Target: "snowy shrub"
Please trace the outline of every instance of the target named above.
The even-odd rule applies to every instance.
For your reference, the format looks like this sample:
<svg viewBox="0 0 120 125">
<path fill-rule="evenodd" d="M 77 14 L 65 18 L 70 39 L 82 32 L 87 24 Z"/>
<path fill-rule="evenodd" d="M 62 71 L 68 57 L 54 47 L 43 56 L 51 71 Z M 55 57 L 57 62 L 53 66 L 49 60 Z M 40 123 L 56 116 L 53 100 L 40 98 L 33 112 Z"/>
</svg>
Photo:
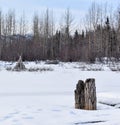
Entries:
<svg viewBox="0 0 120 125">
<path fill-rule="evenodd" d="M 57 60 L 48 60 L 44 63 L 47 64 L 59 64 L 59 61 Z"/>
<path fill-rule="evenodd" d="M 88 70 L 86 71 L 101 71 L 104 70 L 100 67 L 96 68 L 97 67 L 91 67 L 86 69 Z"/>
<path fill-rule="evenodd" d="M 12 71 L 12 67 L 7 67 L 6 70 L 8 71 Z"/>
<path fill-rule="evenodd" d="M 39 72 L 46 71 L 52 71 L 54 70 L 50 67 L 44 67 L 40 68 L 36 67 L 38 68 L 30 68 L 26 71 L 32 72 L 36 72 L 41 71 Z"/>
<path fill-rule="evenodd" d="M 120 67 L 116 66 L 118 67 L 110 67 L 110 70 L 113 71 L 120 71 Z"/>
</svg>

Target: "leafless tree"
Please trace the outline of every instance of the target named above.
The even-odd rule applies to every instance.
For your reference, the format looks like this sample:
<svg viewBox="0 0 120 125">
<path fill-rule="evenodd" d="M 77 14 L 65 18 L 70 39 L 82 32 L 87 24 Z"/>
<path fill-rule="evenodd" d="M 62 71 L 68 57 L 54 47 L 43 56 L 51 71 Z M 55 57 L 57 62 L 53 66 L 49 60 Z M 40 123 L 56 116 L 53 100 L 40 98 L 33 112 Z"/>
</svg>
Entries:
<svg viewBox="0 0 120 125">
<path fill-rule="evenodd" d="M 0 8 L 0 38 L 2 34 L 2 10 Z"/>
<path fill-rule="evenodd" d="M 63 39 L 64 43 L 63 44 L 64 46 L 65 60 L 67 60 L 71 57 L 68 56 L 68 54 L 70 50 L 71 41 L 69 40 L 72 38 L 70 38 L 72 27 L 73 21 L 73 17 L 71 12 L 69 8 L 65 11 L 64 18 L 64 20 L 62 21 L 64 21 L 62 29 L 63 31 L 64 37 L 64 41 Z"/>
<path fill-rule="evenodd" d="M 27 32 L 27 27 L 28 29 L 27 24 L 27 22 L 25 17 L 25 13 L 24 11 L 21 17 L 20 16 L 19 27 L 19 34 L 24 36 Z"/>
</svg>

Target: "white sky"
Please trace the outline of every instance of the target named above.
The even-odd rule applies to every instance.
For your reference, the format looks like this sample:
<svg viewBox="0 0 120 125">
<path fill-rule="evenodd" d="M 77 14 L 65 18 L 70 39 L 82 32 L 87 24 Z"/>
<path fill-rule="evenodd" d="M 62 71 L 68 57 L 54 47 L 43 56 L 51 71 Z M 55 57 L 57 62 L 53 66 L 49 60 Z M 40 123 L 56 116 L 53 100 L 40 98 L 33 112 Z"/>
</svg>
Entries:
<svg viewBox="0 0 120 125">
<path fill-rule="evenodd" d="M 79 23 L 83 17 L 84 17 L 88 10 L 92 2 L 94 1 L 99 4 L 107 2 L 114 7 L 116 7 L 117 8 L 119 4 L 119 0 L 0 0 L 0 7 L 2 10 L 2 11 L 6 12 L 10 9 L 14 9 L 16 11 L 16 15 L 19 17 L 23 12 L 24 11 L 28 20 L 33 18 L 34 12 L 42 13 L 48 8 L 53 11 L 56 22 L 60 21 L 61 16 L 62 16 L 67 8 L 70 8 L 71 11 L 74 18 L 75 18 L 75 22 Z"/>
</svg>

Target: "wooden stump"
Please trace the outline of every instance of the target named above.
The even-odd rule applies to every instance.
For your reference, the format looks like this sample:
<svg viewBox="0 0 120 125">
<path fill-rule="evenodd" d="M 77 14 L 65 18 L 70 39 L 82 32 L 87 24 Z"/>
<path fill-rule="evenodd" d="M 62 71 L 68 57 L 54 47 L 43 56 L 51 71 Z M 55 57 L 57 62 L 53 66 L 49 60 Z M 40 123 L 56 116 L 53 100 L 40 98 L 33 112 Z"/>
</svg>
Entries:
<svg viewBox="0 0 120 125">
<path fill-rule="evenodd" d="M 79 80 L 77 86 L 76 84 L 75 97 L 75 108 L 78 109 L 92 110 L 96 110 L 96 101 L 97 103 L 96 98 L 96 90 L 95 83 L 95 79 L 87 79 L 85 82 L 85 83 L 81 80 Z"/>
<path fill-rule="evenodd" d="M 75 97 L 75 108 L 80 109 L 84 109 L 84 102 L 85 104 L 84 99 L 84 82 L 81 80 L 79 80 L 77 86 L 76 84 Z"/>
<path fill-rule="evenodd" d="M 84 93 L 85 91 L 85 109 L 88 110 L 96 110 L 96 90 L 95 83 L 95 79 L 87 79 L 85 82 Z"/>
</svg>

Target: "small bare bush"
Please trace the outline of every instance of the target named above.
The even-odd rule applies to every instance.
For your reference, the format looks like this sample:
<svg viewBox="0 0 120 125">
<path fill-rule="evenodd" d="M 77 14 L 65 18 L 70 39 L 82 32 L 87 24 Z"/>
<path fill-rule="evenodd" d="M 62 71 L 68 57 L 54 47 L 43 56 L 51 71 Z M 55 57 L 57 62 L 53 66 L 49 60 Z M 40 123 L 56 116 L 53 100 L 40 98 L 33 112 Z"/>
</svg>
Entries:
<svg viewBox="0 0 120 125">
<path fill-rule="evenodd" d="M 57 60 L 48 60 L 44 63 L 47 64 L 56 64 L 54 65 L 59 64 L 59 61 Z"/>
<path fill-rule="evenodd" d="M 8 71 L 12 71 L 12 67 L 7 67 L 6 70 Z"/>
<path fill-rule="evenodd" d="M 33 72 L 39 72 L 48 71 L 52 71 L 54 70 L 50 67 L 44 67 L 40 68 L 36 67 L 38 68 L 30 68 L 26 71 Z"/>
</svg>

